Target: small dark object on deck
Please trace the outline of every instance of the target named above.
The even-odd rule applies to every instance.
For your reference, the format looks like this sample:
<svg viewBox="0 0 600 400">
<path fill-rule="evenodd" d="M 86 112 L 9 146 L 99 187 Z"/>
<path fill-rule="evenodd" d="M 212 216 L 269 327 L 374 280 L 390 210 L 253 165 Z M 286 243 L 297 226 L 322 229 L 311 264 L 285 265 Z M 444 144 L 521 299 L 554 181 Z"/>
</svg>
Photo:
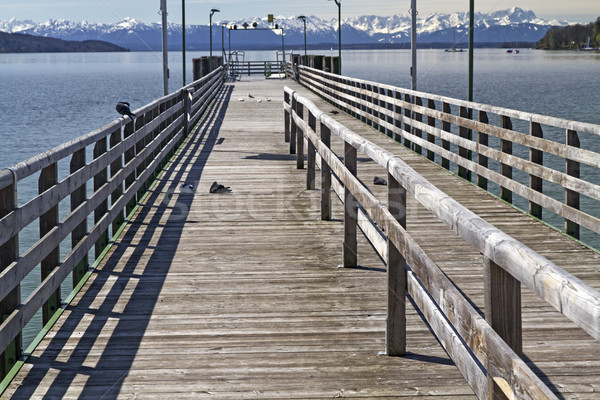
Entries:
<svg viewBox="0 0 600 400">
<path fill-rule="evenodd" d="M 194 186 L 191 184 L 185 184 L 185 183 L 181 185 L 180 188 L 184 190 L 182 191 L 189 192 L 194 192 Z"/>
<path fill-rule="evenodd" d="M 227 187 L 221 184 L 219 184 L 215 181 L 214 181 L 211 186 L 209 191 L 211 192 L 209 193 L 224 193 L 231 192 L 231 191 L 230 187 Z"/>
<path fill-rule="evenodd" d="M 130 110 L 130 104 L 127 102 L 118 102 L 116 106 L 116 110 L 119 114 L 124 115 L 128 115 L 132 120 L 136 117 L 135 116 Z"/>
<path fill-rule="evenodd" d="M 340 114 L 339 113 L 339 111 L 335 110 L 331 110 L 330 113 L 334 115 Z"/>
<path fill-rule="evenodd" d="M 383 178 L 375 176 L 373 180 L 373 183 L 376 185 L 380 185 L 387 186 L 387 181 Z"/>
<path fill-rule="evenodd" d="M 249 93 L 248 94 L 248 98 L 254 98 L 254 96 Z"/>
</svg>

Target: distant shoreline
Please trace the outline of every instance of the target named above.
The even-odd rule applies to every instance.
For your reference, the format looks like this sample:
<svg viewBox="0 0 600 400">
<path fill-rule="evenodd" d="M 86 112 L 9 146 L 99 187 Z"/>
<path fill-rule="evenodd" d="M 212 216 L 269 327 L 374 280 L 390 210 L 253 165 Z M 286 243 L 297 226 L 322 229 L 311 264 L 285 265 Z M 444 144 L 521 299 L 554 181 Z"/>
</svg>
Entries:
<svg viewBox="0 0 600 400">
<path fill-rule="evenodd" d="M 24 34 L 0 32 L 0 54 L 7 54 L 32 53 L 63 53 L 86 52 L 129 52 L 129 49 L 124 48 L 108 42 L 98 40 L 72 41 Z"/>
</svg>

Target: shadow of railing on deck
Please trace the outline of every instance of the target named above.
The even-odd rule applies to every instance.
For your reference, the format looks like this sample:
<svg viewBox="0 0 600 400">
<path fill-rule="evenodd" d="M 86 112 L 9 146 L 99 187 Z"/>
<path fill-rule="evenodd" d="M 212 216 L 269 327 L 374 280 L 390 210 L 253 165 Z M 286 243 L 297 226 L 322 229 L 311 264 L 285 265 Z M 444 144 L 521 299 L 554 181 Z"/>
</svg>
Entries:
<svg viewBox="0 0 600 400">
<path fill-rule="evenodd" d="M 162 193 L 174 193 L 184 179 L 185 169 L 176 166 L 194 161 L 194 166 L 184 182 L 199 181 L 208 155 L 216 143 L 218 134 L 233 88 L 226 85 L 209 108 L 205 118 L 196 129 L 192 137 L 181 149 L 151 190 L 146 204 L 130 223 L 129 229 L 103 267 L 95 274 L 95 278 L 78 303 L 68 308 L 70 315 L 58 331 L 47 348 L 45 353 L 52 353 L 54 361 L 48 364 L 40 364 L 38 359 L 31 357 L 29 361 L 34 365 L 21 386 L 14 394 L 14 398 L 29 398 L 35 393 L 45 392 L 46 396 L 61 398 L 69 386 L 65 382 L 82 386 L 79 397 L 110 399 L 116 398 L 144 339 L 144 334 L 170 268 L 173 257 L 184 226 L 181 215 L 172 213 L 165 224 L 173 224 L 176 228 L 161 232 L 156 246 L 148 246 L 159 228 L 164 227 L 160 222 L 168 208 L 165 201 L 156 207 L 152 206 Z M 185 194 L 178 197 L 176 205 L 183 209 L 189 209 L 194 197 Z M 138 271 L 139 261 L 149 249 L 153 251 L 144 271 Z M 43 379 L 47 379 L 50 375 L 54 375 L 52 384 L 46 389 L 39 387 Z M 108 341 L 99 355 L 95 345 L 104 340 Z M 127 303 L 121 311 L 117 310 L 126 296 Z M 83 335 L 77 339 L 76 333 L 78 329 L 85 329 Z M 130 247 L 135 248 L 130 256 L 125 255 Z M 125 257 L 129 260 L 125 265 L 119 264 Z M 150 221 L 143 222 L 153 212 Z M 144 227 L 141 239 L 137 236 Z M 137 244 L 131 244 L 135 237 Z"/>
</svg>

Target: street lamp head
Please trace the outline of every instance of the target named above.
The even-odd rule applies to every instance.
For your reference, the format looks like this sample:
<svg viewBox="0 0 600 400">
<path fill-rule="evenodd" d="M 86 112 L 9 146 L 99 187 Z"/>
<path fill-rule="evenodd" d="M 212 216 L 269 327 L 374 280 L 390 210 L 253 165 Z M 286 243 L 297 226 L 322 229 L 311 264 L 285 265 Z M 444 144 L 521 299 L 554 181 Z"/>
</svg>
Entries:
<svg viewBox="0 0 600 400">
<path fill-rule="evenodd" d="M 297 19 L 302 19 L 300 20 L 306 21 L 306 16 L 302 15 L 298 16 L 297 15 Z"/>
<path fill-rule="evenodd" d="M 212 16 L 214 13 L 219 12 L 220 12 L 220 10 L 215 8 L 214 8 L 210 10 L 212 11 L 211 12 L 210 16 Z"/>
<path fill-rule="evenodd" d="M 337 6 L 339 6 L 337 7 L 341 6 L 341 0 L 333 0 Z M 328 1 L 332 1 L 332 0 L 328 0 Z"/>
</svg>

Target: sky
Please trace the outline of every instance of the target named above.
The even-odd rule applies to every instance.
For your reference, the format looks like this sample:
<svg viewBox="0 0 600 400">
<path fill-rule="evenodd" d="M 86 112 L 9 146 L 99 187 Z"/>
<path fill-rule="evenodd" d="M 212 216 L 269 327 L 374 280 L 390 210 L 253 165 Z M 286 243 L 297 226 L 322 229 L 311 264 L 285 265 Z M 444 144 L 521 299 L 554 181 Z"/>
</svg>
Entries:
<svg viewBox="0 0 600 400">
<path fill-rule="evenodd" d="M 35 22 L 43 22 L 49 19 L 64 19 L 78 21 L 113 23 L 129 17 L 148 22 L 159 22 L 160 0 L 0 0 L 0 21 L 15 18 L 22 20 L 29 19 Z M 245 17 L 265 17 L 269 14 L 288 16 L 301 15 L 315 15 L 324 19 L 337 18 L 338 8 L 332 0 L 244 0 L 217 0 L 211 1 L 185 0 L 186 16 L 186 24 L 208 24 L 210 9 L 217 8 L 222 12 L 214 15 L 212 22 L 243 19 Z M 517 6 L 524 9 L 533 10 L 538 17 L 550 20 L 554 19 L 585 23 L 594 21 L 600 14 L 600 0 L 475 0 L 475 11 L 487 13 Z M 410 10 L 410 0 L 342 0 L 342 18 L 364 15 L 376 15 L 385 16 L 406 13 Z M 425 16 L 435 12 L 449 13 L 457 11 L 469 11 L 469 0 L 417 0 L 417 10 L 420 15 Z M 181 23 L 182 0 L 167 0 L 168 20 Z"/>
</svg>

